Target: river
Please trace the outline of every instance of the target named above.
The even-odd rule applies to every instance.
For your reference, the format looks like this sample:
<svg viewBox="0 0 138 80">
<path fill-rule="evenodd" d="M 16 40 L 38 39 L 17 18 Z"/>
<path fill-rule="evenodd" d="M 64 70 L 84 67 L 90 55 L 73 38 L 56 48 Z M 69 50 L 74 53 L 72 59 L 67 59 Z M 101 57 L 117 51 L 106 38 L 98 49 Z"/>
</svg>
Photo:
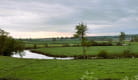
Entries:
<svg viewBox="0 0 138 80">
<path fill-rule="evenodd" d="M 23 58 L 36 59 L 53 59 L 66 60 L 75 59 L 72 57 L 68 57 L 64 58 L 54 57 L 44 55 L 32 52 L 28 50 L 24 50 L 21 54 L 23 55 L 21 56 L 18 54 L 13 54 L 12 57 L 19 58 Z"/>
</svg>

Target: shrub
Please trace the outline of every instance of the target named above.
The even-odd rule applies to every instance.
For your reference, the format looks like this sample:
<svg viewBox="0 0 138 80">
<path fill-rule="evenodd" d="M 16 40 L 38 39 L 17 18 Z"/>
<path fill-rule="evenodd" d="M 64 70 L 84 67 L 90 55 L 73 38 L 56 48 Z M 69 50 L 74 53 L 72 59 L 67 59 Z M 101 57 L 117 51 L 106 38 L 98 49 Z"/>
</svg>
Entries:
<svg viewBox="0 0 138 80">
<path fill-rule="evenodd" d="M 64 47 L 70 47 L 70 45 L 66 43 L 66 44 L 61 45 Z"/>
<path fill-rule="evenodd" d="M 33 46 L 35 50 L 37 48 L 37 44 L 35 44 Z"/>
<path fill-rule="evenodd" d="M 95 42 L 91 42 L 91 46 L 113 46 L 113 44 L 108 42 L 99 42 L 101 43 Z"/>
<path fill-rule="evenodd" d="M 48 47 L 48 43 L 45 43 L 45 47 Z"/>
<path fill-rule="evenodd" d="M 121 42 L 117 42 L 116 45 L 117 46 L 122 46 L 122 43 Z"/>
<path fill-rule="evenodd" d="M 79 47 L 81 45 L 77 44 L 73 44 L 72 47 Z"/>
<path fill-rule="evenodd" d="M 123 53 L 123 57 L 130 57 L 128 58 L 135 56 L 135 54 L 134 54 L 129 50 L 124 50 Z"/>
<path fill-rule="evenodd" d="M 97 56 L 101 58 L 104 58 L 105 59 L 109 57 L 108 53 L 106 52 L 108 51 L 103 50 L 99 52 Z"/>
</svg>

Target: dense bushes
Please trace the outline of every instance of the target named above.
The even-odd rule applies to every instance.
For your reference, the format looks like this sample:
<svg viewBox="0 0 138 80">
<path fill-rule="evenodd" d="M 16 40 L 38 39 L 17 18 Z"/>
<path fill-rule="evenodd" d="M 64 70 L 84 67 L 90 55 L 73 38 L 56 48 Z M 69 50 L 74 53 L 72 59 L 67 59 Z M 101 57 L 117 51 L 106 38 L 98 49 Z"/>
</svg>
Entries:
<svg viewBox="0 0 138 80">
<path fill-rule="evenodd" d="M 102 43 L 97 43 L 91 45 L 93 46 L 113 46 L 112 43 L 104 42 L 100 42 Z"/>
<path fill-rule="evenodd" d="M 12 52 L 18 53 L 19 51 L 19 53 L 23 51 L 24 47 L 24 43 L 20 41 L 16 40 L 9 36 L 8 37 L 8 33 L 3 30 L 0 29 L 0 55 L 6 56 L 10 56 L 14 53 Z"/>
<path fill-rule="evenodd" d="M 108 51 L 103 50 L 101 51 L 97 54 L 98 59 L 99 58 L 109 59 L 116 58 L 137 58 L 138 56 L 138 54 L 136 53 L 134 53 L 129 50 L 125 50 L 121 53 L 113 53 L 115 54 L 111 53 L 106 52 Z"/>
<path fill-rule="evenodd" d="M 107 51 L 103 50 L 99 52 L 97 56 L 97 57 L 102 58 L 109 58 L 109 53 L 108 55 Z"/>
<path fill-rule="evenodd" d="M 66 43 L 61 46 L 63 47 L 69 47 L 71 46 L 67 43 Z"/>
<path fill-rule="evenodd" d="M 90 46 L 112 46 L 114 45 L 110 42 L 96 42 L 92 40 L 93 41 L 91 41 L 87 44 Z"/>
<path fill-rule="evenodd" d="M 110 42 L 96 42 L 92 40 L 93 41 L 86 41 L 86 42 L 81 45 L 85 46 L 89 47 L 92 46 L 112 46 L 114 45 Z M 77 47 L 82 46 L 80 45 L 72 45 L 75 47 L 76 46 Z"/>
</svg>

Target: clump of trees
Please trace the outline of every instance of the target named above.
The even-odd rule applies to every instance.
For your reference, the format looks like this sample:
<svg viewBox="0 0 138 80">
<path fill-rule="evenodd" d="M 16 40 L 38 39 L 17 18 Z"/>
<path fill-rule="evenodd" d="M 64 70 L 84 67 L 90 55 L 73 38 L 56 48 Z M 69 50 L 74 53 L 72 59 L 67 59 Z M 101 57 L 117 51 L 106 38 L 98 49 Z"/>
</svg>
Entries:
<svg viewBox="0 0 138 80">
<path fill-rule="evenodd" d="M 137 35 L 135 36 L 131 36 L 131 42 L 138 42 L 138 36 Z"/>
<path fill-rule="evenodd" d="M 86 37 L 87 25 L 85 25 L 82 23 L 79 24 L 75 26 L 77 27 L 75 28 L 76 30 L 76 34 L 75 32 L 74 37 L 82 39 L 81 40 L 81 44 L 83 51 L 84 59 L 86 55 L 86 49 L 87 45 L 86 47 L 87 40 Z"/>
<path fill-rule="evenodd" d="M 5 56 L 10 56 L 15 53 L 19 53 L 23 51 L 24 49 L 24 43 L 18 40 L 14 39 L 10 36 L 9 37 L 9 33 L 1 29 L 0 30 L 0 55 Z"/>
<path fill-rule="evenodd" d="M 125 32 L 120 32 L 119 41 L 122 45 L 123 44 L 126 36 Z"/>
</svg>

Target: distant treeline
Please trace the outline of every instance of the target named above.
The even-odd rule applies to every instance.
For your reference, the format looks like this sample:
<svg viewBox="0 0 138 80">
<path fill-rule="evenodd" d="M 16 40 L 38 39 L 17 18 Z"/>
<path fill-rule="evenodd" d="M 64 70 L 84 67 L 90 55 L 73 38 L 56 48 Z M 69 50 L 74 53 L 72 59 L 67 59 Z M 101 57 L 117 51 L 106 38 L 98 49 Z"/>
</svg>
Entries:
<svg viewBox="0 0 138 80">
<path fill-rule="evenodd" d="M 66 40 L 71 41 L 72 40 L 76 41 L 80 40 L 80 38 L 68 37 L 59 37 L 55 38 L 41 38 L 35 39 L 31 38 L 21 39 L 18 40 L 29 41 L 43 41 L 41 42 L 46 41 L 54 41 L 52 42 L 57 41 Z M 118 41 L 119 40 L 119 36 L 87 36 L 89 37 L 85 37 L 89 40 L 102 41 L 111 41 L 109 40 Z M 134 34 L 130 35 L 125 35 L 125 40 L 130 41 L 138 41 L 138 34 Z"/>
</svg>

